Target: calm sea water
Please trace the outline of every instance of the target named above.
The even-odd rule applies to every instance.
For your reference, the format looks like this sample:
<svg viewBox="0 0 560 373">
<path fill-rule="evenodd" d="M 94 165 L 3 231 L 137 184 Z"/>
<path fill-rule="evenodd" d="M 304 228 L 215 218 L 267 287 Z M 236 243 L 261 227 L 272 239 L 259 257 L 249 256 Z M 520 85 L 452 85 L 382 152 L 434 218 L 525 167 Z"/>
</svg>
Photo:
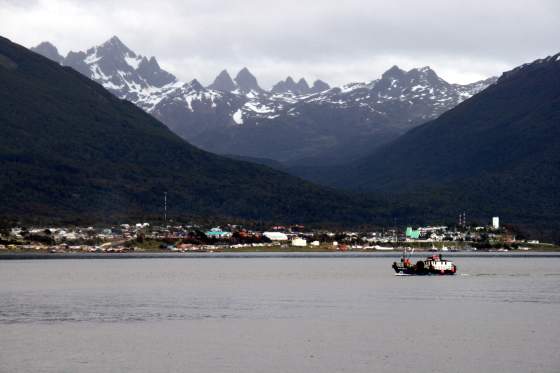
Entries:
<svg viewBox="0 0 560 373">
<path fill-rule="evenodd" d="M 560 258 L 455 258 L 460 275 L 452 277 L 397 277 L 390 267 L 393 259 L 384 257 L 346 258 L 248 258 L 206 259 L 46 260 L 0 261 L 0 372 L 389 372 L 493 372 L 559 372 L 560 365 Z"/>
</svg>

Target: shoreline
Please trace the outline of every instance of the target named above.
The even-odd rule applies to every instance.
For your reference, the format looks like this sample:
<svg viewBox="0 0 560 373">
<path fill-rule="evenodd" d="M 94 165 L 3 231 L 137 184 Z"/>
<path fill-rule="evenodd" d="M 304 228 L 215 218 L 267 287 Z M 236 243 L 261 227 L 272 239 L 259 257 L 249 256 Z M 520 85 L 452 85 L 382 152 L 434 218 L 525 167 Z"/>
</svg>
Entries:
<svg viewBox="0 0 560 373">
<path fill-rule="evenodd" d="M 206 259 L 269 258 L 397 258 L 401 256 L 401 251 L 385 252 L 330 252 L 290 251 L 278 252 L 254 251 L 252 252 L 188 252 L 184 253 L 176 252 L 138 252 L 116 253 L 60 253 L 14 252 L 0 253 L 0 261 L 7 260 L 46 260 L 67 259 L 170 259 Z M 478 251 L 480 252 L 414 252 L 411 257 L 419 258 L 436 254 L 441 254 L 447 257 L 457 257 L 474 258 L 478 257 L 507 258 L 560 258 L 560 251 L 506 252 Z"/>
</svg>

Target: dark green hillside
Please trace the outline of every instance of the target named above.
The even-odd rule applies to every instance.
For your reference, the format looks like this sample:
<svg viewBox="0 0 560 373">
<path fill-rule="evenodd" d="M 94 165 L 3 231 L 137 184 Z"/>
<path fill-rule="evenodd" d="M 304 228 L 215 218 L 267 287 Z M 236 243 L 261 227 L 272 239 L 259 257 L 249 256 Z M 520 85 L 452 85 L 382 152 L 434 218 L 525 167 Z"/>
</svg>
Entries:
<svg viewBox="0 0 560 373">
<path fill-rule="evenodd" d="M 366 221 L 372 217 L 369 209 L 357 203 L 354 198 L 330 191 L 266 167 L 216 156 L 193 147 L 168 130 L 165 126 L 130 103 L 119 100 L 100 86 L 70 68 L 65 68 L 0 37 L 0 218 L 22 218 L 65 221 L 96 219 L 113 220 L 119 218 L 160 214 L 164 190 L 168 192 L 170 203 L 170 215 L 228 216 L 241 218 L 285 220 L 306 222 L 333 221 L 345 222 Z"/>
<path fill-rule="evenodd" d="M 553 229 L 560 228 L 560 54 L 518 68 L 503 75 L 497 83 L 431 122 L 416 128 L 354 165 L 338 171 L 338 180 L 344 180 L 346 188 L 389 193 L 414 206 L 424 206 L 425 213 L 434 216 L 451 216 L 464 209 L 476 216 L 500 215 L 507 221 Z M 324 175 L 318 174 L 314 179 L 326 181 Z"/>
<path fill-rule="evenodd" d="M 560 60 L 556 56 L 508 72 L 494 85 L 446 113 L 436 120 L 412 130 L 404 136 L 361 162 L 352 172 L 365 174 L 365 177 L 355 183 L 354 187 L 369 189 L 415 188 L 420 184 L 435 184 L 493 175 L 527 177 L 539 184 L 549 182 L 551 176 L 557 176 L 560 153 Z M 538 174 L 551 174 L 542 179 Z"/>
</svg>

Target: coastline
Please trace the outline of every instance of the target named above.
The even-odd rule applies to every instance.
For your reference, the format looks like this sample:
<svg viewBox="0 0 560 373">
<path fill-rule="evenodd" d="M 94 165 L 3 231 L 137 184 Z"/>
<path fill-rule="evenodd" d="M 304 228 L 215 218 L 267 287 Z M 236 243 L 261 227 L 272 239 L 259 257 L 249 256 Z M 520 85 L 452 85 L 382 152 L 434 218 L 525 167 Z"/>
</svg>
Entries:
<svg viewBox="0 0 560 373">
<path fill-rule="evenodd" d="M 188 252 L 184 253 L 178 252 L 138 252 L 116 253 L 56 253 L 34 252 L 8 252 L 0 253 L 0 260 L 36 260 L 77 259 L 193 259 L 205 259 L 269 258 L 387 258 L 397 258 L 401 256 L 401 251 L 383 252 L 358 252 L 354 251 L 338 252 L 284 251 L 259 251 L 251 252 Z M 560 251 L 506 252 L 480 251 L 478 252 L 444 252 L 445 257 L 457 257 L 474 258 L 478 257 L 507 258 L 560 258 Z M 420 258 L 437 252 L 415 252 L 410 256 Z"/>
</svg>

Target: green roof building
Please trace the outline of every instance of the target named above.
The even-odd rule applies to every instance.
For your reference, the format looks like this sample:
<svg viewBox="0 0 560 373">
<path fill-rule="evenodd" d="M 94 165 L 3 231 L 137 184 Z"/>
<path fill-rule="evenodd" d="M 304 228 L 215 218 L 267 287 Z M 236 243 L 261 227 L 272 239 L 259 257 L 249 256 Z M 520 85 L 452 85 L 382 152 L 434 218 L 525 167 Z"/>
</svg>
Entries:
<svg viewBox="0 0 560 373">
<path fill-rule="evenodd" d="M 407 227 L 405 234 L 407 238 L 415 239 L 419 239 L 420 235 L 420 230 L 413 230 L 412 227 Z"/>
</svg>

